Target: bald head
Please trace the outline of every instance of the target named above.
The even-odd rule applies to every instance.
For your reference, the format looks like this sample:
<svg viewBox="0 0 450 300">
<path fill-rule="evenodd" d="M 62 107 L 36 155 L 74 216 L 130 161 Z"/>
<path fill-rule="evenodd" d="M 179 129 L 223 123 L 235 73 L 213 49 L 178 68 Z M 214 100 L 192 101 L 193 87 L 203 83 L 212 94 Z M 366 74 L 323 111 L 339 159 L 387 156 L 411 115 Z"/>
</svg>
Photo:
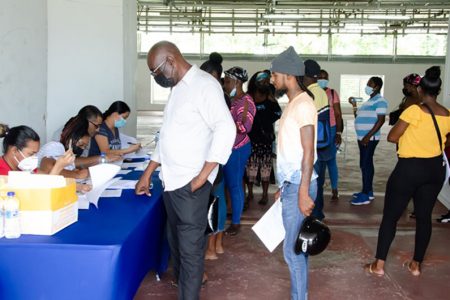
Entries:
<svg viewBox="0 0 450 300">
<path fill-rule="evenodd" d="M 173 79 L 175 84 L 179 82 L 191 66 L 184 58 L 176 45 L 168 41 L 160 41 L 152 46 L 148 53 L 147 58 L 147 63 L 150 70 L 152 74 L 156 77 L 161 77 L 162 75 L 168 79 Z"/>
</svg>

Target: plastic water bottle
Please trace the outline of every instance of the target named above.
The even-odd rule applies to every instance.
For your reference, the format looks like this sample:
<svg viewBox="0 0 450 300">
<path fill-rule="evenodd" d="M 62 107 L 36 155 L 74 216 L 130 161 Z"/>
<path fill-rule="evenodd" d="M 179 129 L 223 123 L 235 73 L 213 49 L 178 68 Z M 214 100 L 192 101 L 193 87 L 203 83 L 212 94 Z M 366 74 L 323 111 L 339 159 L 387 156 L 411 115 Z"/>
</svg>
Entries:
<svg viewBox="0 0 450 300">
<path fill-rule="evenodd" d="M 0 196 L 0 238 L 4 237 L 4 226 L 5 218 L 4 209 L 4 205 L 5 201 L 4 201 L 3 197 Z"/>
<path fill-rule="evenodd" d="M 15 192 L 7 192 L 7 198 L 4 204 L 4 215 L 5 213 L 4 229 L 5 237 L 9 239 L 16 238 L 20 237 L 21 233 L 20 221 L 19 208 L 19 200 L 15 196 Z"/>
<path fill-rule="evenodd" d="M 100 159 L 100 163 L 103 164 L 107 163 L 106 154 L 103 152 L 101 152 Z"/>
</svg>

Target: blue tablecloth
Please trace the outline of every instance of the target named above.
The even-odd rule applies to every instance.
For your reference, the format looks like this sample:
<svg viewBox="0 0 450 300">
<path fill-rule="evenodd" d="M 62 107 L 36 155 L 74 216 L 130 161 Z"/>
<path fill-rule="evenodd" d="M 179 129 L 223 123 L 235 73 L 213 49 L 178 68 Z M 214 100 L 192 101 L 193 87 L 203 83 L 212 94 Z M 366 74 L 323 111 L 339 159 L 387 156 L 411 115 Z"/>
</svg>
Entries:
<svg viewBox="0 0 450 300">
<path fill-rule="evenodd" d="M 135 195 L 133 190 L 123 190 L 121 198 L 102 198 L 97 209 L 91 205 L 90 210 L 80 210 L 78 222 L 51 236 L 24 235 L 14 240 L 0 239 L 0 299 L 132 299 L 142 280 L 150 269 L 161 273 L 167 269 L 169 251 L 165 238 L 164 226 L 166 218 L 162 198 L 161 182 L 154 176 L 153 183 L 152 197 Z M 142 172 L 133 172 L 123 177 L 125 179 L 137 179 Z"/>
</svg>

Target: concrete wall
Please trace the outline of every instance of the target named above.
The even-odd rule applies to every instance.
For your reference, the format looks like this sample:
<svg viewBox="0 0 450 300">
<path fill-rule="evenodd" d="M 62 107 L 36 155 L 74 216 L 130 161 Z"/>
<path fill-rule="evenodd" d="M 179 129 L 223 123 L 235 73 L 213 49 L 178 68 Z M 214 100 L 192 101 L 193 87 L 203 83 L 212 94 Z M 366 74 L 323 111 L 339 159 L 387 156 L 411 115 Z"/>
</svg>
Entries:
<svg viewBox="0 0 450 300">
<path fill-rule="evenodd" d="M 47 133 L 50 137 L 55 130 L 61 126 L 82 107 L 89 104 L 95 105 L 102 111 L 106 110 L 113 101 L 120 100 L 127 102 L 133 111 L 135 107 L 134 86 L 136 51 L 136 6 L 134 0 L 99 0 L 79 1 L 49 0 L 48 11 L 48 68 Z M 126 131 L 130 134 L 136 134 L 136 114 L 131 114 Z"/>
<path fill-rule="evenodd" d="M 338 62 L 318 61 L 322 68 L 327 70 L 330 77 L 330 86 L 340 92 L 340 74 L 385 75 L 384 90 L 384 95 L 389 102 L 389 110 L 395 109 L 398 105 L 403 97 L 402 90 L 402 80 L 405 75 L 412 73 L 424 74 L 425 70 L 433 64 L 416 64 L 362 63 Z M 156 110 L 161 109 L 161 106 L 150 104 L 150 76 L 145 58 L 139 58 L 138 62 L 137 71 L 136 93 L 137 97 L 138 110 Z M 240 66 L 246 68 L 250 76 L 260 70 L 270 68 L 270 61 L 250 61 L 240 60 L 228 61 L 225 58 L 223 64 L 224 70 L 233 66 Z M 202 61 L 193 60 L 190 62 L 200 65 Z M 344 107 L 345 112 L 350 113 L 350 108 L 346 109 Z M 444 76 L 444 66 L 440 65 L 442 70 Z M 348 101 L 345 99 L 340 99 L 344 102 Z M 439 99 L 443 99 L 441 95 Z"/>
<path fill-rule="evenodd" d="M 47 61 L 47 0 L 41 0 L 11 0 L 9 1 L 1 1 L 0 6 L 0 122 L 6 123 L 11 126 L 26 125 L 33 127 L 45 142 L 46 136 L 45 121 L 46 115 Z"/>
</svg>

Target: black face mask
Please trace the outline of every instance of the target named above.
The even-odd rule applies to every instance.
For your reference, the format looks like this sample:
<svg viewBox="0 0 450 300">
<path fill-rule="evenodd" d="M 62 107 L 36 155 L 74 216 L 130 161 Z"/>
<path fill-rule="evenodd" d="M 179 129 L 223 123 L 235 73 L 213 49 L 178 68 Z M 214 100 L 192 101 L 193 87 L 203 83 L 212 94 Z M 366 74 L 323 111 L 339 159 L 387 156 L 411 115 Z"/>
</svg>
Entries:
<svg viewBox="0 0 450 300">
<path fill-rule="evenodd" d="M 168 78 L 166 77 L 161 73 L 154 77 L 155 82 L 159 85 L 164 88 L 170 88 L 174 86 L 175 86 L 175 82 L 173 78 Z"/>
<path fill-rule="evenodd" d="M 261 85 L 257 85 L 257 90 L 262 94 L 266 95 L 270 93 L 271 89 L 270 90 L 270 85 L 262 84 Z"/>
<path fill-rule="evenodd" d="M 157 75 L 154 78 L 156 83 L 162 87 L 165 88 L 172 88 L 176 84 L 174 79 L 173 77 L 167 78 L 163 73 L 166 66 L 165 64 L 164 67 L 162 71 Z M 173 72 L 174 70 L 172 65 L 172 71 L 171 76 L 173 76 Z"/>
<path fill-rule="evenodd" d="M 72 149 L 73 152 L 76 157 L 80 157 L 82 154 L 84 150 L 81 148 L 75 145 L 74 145 Z"/>
<path fill-rule="evenodd" d="M 404 95 L 404 96 L 409 97 L 407 96 L 412 96 L 412 94 L 408 89 L 404 88 L 403 87 L 402 91 Z"/>
</svg>

